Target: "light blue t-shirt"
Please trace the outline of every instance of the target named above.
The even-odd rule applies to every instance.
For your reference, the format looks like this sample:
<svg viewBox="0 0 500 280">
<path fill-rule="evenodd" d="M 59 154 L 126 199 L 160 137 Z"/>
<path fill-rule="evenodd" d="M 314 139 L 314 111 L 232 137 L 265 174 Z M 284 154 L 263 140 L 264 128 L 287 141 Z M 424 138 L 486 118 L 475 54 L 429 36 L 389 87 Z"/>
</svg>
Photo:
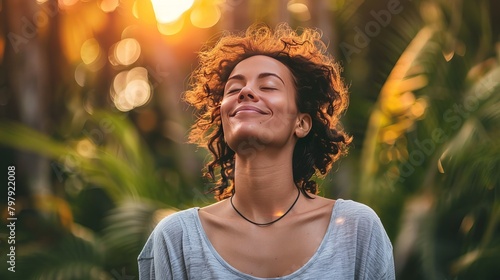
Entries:
<svg viewBox="0 0 500 280">
<path fill-rule="evenodd" d="M 218 253 L 210 242 L 202 226 L 198 212 L 198 208 L 192 208 L 175 213 L 163 219 L 156 227 L 149 238 L 138 258 L 140 279 L 172 279 L 176 280 L 185 279 L 283 279 L 312 279 L 316 280 L 331 279 L 345 280 L 350 279 L 395 279 L 392 245 L 379 218 L 373 210 L 366 205 L 349 200 L 338 199 L 333 208 L 329 225 L 326 233 L 316 252 L 306 264 L 291 274 L 276 278 L 259 278 L 240 272 L 225 261 Z"/>
</svg>

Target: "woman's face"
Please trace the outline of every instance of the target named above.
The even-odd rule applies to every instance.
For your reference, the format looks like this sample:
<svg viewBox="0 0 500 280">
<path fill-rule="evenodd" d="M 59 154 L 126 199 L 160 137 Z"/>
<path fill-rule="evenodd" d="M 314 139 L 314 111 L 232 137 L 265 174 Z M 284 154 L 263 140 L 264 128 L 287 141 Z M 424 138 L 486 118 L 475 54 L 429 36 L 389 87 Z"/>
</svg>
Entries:
<svg viewBox="0 0 500 280">
<path fill-rule="evenodd" d="M 238 63 L 231 73 L 225 86 L 221 109 L 222 124 L 226 142 L 236 153 L 242 155 L 255 153 L 271 145 L 281 147 L 288 144 L 294 146 L 297 137 L 304 137 L 296 131 L 300 125 L 303 114 L 299 113 L 296 104 L 296 91 L 292 74 L 286 66 L 273 58 L 261 55 L 257 55 L 248 58 Z"/>
</svg>

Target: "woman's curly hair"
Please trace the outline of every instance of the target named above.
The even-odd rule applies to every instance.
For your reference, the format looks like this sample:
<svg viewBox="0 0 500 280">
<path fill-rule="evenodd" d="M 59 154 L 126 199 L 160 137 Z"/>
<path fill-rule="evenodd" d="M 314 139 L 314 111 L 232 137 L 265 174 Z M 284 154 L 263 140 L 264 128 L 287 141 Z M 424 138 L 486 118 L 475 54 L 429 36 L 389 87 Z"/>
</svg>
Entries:
<svg viewBox="0 0 500 280">
<path fill-rule="evenodd" d="M 352 139 L 344 132 L 339 119 L 348 106 L 348 95 L 347 88 L 340 76 L 341 68 L 326 51 L 326 46 L 321 40 L 321 33 L 314 29 L 306 28 L 295 31 L 286 24 L 280 24 L 274 30 L 262 24 L 249 26 L 245 33 L 240 35 L 226 34 L 210 49 L 202 50 L 199 54 L 199 66 L 192 74 L 190 82 L 192 88 L 185 92 L 184 99 L 201 112 L 197 121 L 193 126 L 190 135 L 190 142 L 207 147 L 213 156 L 212 161 L 207 163 L 205 175 L 214 181 L 219 177 L 212 190 L 217 201 L 230 197 L 234 190 L 234 163 L 235 153 L 224 140 L 224 133 L 221 120 L 220 105 L 223 98 L 225 84 L 234 67 L 241 61 L 254 55 L 264 55 L 275 59 L 286 65 L 293 75 L 297 94 L 296 101 L 299 111 L 310 115 L 312 119 L 312 128 L 307 136 L 298 140 L 293 153 L 293 174 L 295 183 L 308 198 L 308 193 L 317 194 L 317 183 L 310 178 L 315 174 L 324 175 L 331 169 L 332 165 L 338 158 L 347 153 L 347 147 Z M 216 176 L 217 169 L 220 174 Z"/>
</svg>

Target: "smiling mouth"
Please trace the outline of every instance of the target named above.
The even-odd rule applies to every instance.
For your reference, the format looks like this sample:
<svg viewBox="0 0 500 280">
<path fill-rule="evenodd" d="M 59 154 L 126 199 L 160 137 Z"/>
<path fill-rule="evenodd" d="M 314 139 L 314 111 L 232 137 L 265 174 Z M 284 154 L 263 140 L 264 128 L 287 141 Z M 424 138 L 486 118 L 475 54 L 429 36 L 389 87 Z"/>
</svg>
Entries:
<svg viewBox="0 0 500 280">
<path fill-rule="evenodd" d="M 242 106 L 233 111 L 233 113 L 229 115 L 232 117 L 236 116 L 238 113 L 245 112 L 254 113 L 263 114 L 267 114 L 267 113 L 258 108 L 254 107 L 244 106 Z"/>
</svg>

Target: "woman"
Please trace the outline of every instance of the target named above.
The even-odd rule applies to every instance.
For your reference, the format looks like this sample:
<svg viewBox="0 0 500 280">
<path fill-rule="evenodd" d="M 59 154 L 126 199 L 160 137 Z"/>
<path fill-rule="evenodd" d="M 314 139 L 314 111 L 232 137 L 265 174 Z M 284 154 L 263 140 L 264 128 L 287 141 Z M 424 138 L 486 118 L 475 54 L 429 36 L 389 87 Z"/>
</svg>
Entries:
<svg viewBox="0 0 500 280">
<path fill-rule="evenodd" d="M 214 158 L 207 165 L 207 176 L 218 179 L 213 190 L 218 203 L 202 208 L 193 208 L 175 213 L 162 220 L 154 230 L 138 259 L 141 279 L 394 279 L 392 246 L 378 217 L 369 207 L 359 203 L 340 199 L 333 200 L 317 196 L 317 185 L 311 178 L 313 174 L 325 175 L 337 159 L 345 154 L 351 139 L 342 129 L 338 119 L 348 105 L 347 90 L 340 77 L 340 68 L 327 53 L 319 31 L 303 28 L 300 35 L 285 25 L 278 26 L 274 31 L 264 26 L 257 25 L 249 28 L 244 35 L 225 35 L 213 48 L 200 52 L 200 65 L 193 73 L 191 90 L 186 92 L 185 99 L 202 112 L 192 131 L 191 141 L 208 147 Z"/>
</svg>

